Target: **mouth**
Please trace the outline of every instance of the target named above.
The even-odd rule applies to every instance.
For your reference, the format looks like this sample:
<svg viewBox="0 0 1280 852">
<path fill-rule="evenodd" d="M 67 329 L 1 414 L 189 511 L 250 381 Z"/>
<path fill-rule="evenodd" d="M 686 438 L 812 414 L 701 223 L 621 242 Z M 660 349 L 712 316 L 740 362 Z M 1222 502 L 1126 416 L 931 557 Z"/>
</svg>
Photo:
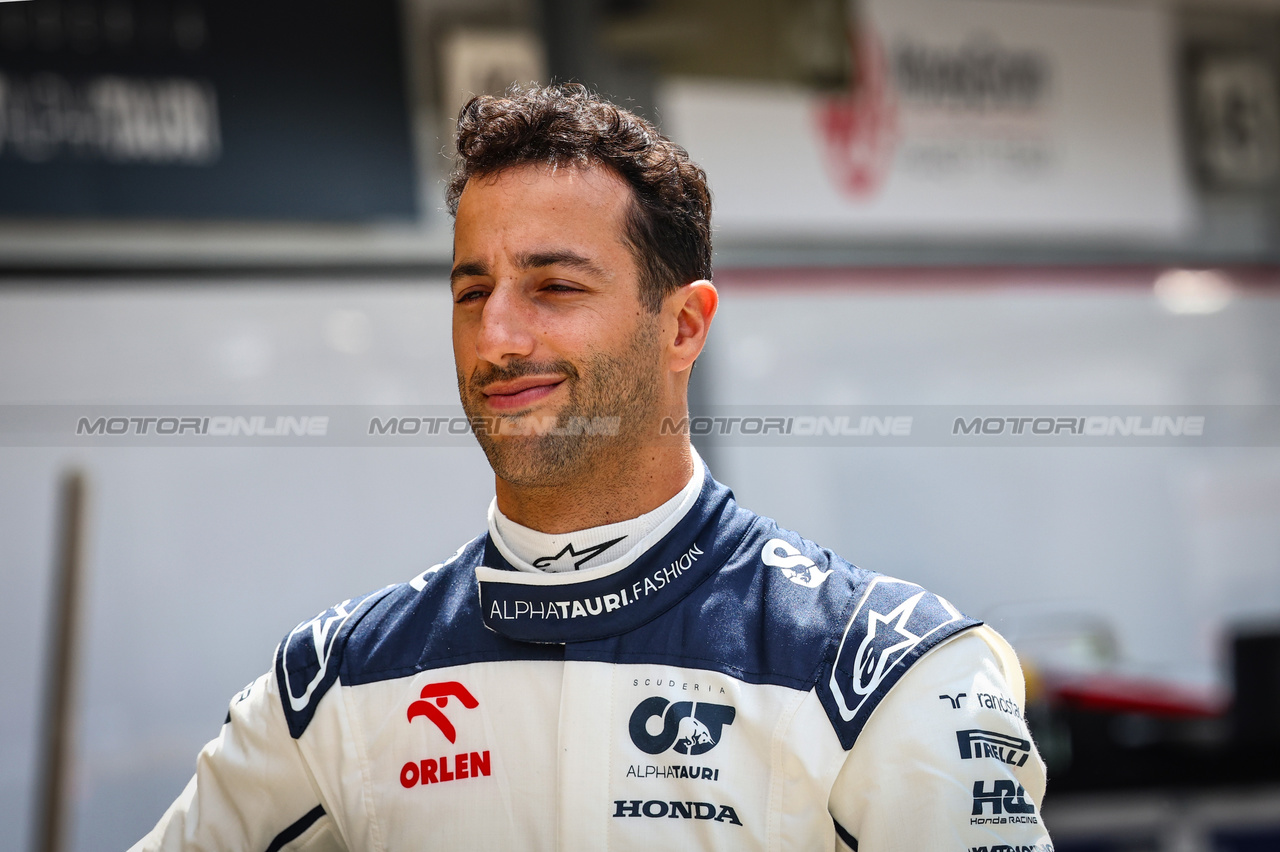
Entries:
<svg viewBox="0 0 1280 852">
<path fill-rule="evenodd" d="M 530 376 L 506 382 L 494 382 L 482 388 L 481 392 L 491 408 L 503 411 L 513 411 L 529 407 L 548 396 L 566 380 L 564 376 Z"/>
</svg>

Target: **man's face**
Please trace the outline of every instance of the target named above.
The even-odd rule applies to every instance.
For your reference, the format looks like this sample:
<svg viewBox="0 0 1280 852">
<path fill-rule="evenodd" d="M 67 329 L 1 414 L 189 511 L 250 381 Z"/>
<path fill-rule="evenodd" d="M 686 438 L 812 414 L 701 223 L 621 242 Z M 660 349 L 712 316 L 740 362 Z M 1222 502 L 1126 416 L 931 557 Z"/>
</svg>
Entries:
<svg viewBox="0 0 1280 852">
<path fill-rule="evenodd" d="M 460 197 L 456 219 L 452 278 L 454 351 L 461 401 L 468 416 L 479 423 L 476 434 L 497 476 L 515 485 L 556 485 L 568 482 L 610 455 L 638 451 L 640 437 L 655 419 L 662 397 L 659 321 L 639 301 L 637 265 L 622 234 L 633 193 L 624 181 L 607 169 L 521 166 L 469 181 Z M 590 434 L 612 423 L 616 423 L 616 434 Z M 547 427 L 559 427 L 563 434 L 548 434 Z"/>
</svg>

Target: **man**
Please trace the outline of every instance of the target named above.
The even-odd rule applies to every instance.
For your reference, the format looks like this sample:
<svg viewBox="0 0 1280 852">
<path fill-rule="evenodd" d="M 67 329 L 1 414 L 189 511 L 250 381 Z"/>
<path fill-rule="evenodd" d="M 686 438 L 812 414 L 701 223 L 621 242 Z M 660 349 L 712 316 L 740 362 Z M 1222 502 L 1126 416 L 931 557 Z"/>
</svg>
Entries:
<svg viewBox="0 0 1280 852">
<path fill-rule="evenodd" d="M 786 849 L 932 850 L 1052 848 L 1038 816 L 1045 772 L 1022 719 L 1023 684 L 1015 656 L 1000 637 L 919 587 L 868 572 L 744 509 L 712 479 L 684 436 L 661 436 L 662 419 L 685 417 L 688 379 L 717 309 L 717 294 L 710 282 L 710 199 L 702 172 L 648 124 L 572 85 L 473 99 L 459 117 L 457 169 L 447 197 L 455 214 L 453 340 L 461 399 L 496 476 L 487 532 L 407 583 L 344 602 L 287 634 L 273 668 L 234 699 L 221 734 L 200 755 L 195 778 L 138 849 Z"/>
</svg>

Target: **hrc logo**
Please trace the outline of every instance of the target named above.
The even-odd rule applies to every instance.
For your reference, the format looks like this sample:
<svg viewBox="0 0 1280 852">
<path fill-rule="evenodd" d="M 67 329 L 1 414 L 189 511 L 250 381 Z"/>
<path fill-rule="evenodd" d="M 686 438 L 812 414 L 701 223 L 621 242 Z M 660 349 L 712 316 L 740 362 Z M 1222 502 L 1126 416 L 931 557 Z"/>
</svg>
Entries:
<svg viewBox="0 0 1280 852">
<path fill-rule="evenodd" d="M 1034 812 L 1034 804 L 1026 799 L 1024 789 L 1011 780 L 1005 779 L 994 780 L 990 793 L 984 790 L 984 781 L 974 781 L 972 816 L 981 816 L 985 805 L 990 805 L 992 815 L 1007 814 L 1011 815 L 1030 814 Z"/>
</svg>

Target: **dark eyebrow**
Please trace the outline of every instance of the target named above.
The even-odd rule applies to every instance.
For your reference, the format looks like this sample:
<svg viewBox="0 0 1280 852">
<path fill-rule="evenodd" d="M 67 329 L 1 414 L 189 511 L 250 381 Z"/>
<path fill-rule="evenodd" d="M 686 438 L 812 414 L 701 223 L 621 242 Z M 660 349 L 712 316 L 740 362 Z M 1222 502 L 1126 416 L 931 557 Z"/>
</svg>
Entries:
<svg viewBox="0 0 1280 852">
<path fill-rule="evenodd" d="M 590 258 L 568 249 L 555 249 L 522 253 L 515 256 L 516 265 L 522 269 L 536 269 L 554 266 L 559 266 L 582 271 L 601 278 L 607 277 L 605 271 Z M 458 264 L 451 270 L 450 279 L 451 285 L 465 277 L 483 277 L 491 274 L 488 266 L 483 261 L 465 261 Z"/>
<path fill-rule="evenodd" d="M 480 261 L 467 261 L 458 264 L 452 268 L 450 275 L 450 281 L 451 285 L 456 284 L 459 279 L 467 277 L 482 277 L 488 275 L 489 271 L 487 265 Z"/>
<path fill-rule="evenodd" d="M 515 259 L 518 266 L 525 269 L 533 269 L 554 266 L 560 266 L 578 270 L 600 277 L 606 277 L 605 271 L 589 258 L 568 249 L 553 250 L 530 252 L 517 255 Z"/>
</svg>

